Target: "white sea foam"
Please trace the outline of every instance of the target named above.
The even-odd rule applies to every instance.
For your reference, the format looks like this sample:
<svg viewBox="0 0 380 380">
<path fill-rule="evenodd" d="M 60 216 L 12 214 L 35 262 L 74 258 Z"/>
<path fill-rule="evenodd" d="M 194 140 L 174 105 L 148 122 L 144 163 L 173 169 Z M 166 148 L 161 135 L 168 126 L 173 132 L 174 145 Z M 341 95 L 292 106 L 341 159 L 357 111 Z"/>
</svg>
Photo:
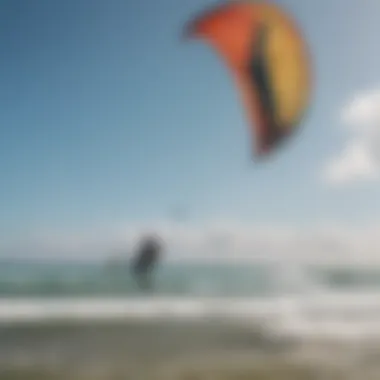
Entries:
<svg viewBox="0 0 380 380">
<path fill-rule="evenodd" d="M 237 299 L 219 298 L 175 298 L 171 297 L 130 299 L 120 298 L 101 298 L 29 299 L 0 299 L 0 323 L 7 323 L 33 322 L 53 320 L 91 320 L 108 319 L 112 320 L 121 319 L 155 319 L 159 318 L 196 319 L 214 317 L 240 320 L 245 323 L 261 323 L 274 333 L 302 337 L 302 336 L 344 339 L 357 339 L 380 338 L 380 293 L 331 293 L 322 295 L 267 298 L 241 298 Z"/>
</svg>

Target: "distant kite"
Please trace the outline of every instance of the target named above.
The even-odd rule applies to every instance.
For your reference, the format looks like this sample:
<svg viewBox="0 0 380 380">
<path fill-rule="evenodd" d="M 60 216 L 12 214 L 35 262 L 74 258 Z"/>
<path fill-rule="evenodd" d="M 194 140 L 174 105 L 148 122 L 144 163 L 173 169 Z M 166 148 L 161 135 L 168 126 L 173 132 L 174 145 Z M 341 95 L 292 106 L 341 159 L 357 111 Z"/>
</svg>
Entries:
<svg viewBox="0 0 380 380">
<path fill-rule="evenodd" d="M 244 0 L 235 0 L 215 6 L 203 12 L 188 23 L 185 29 L 185 36 L 204 39 L 212 45 L 219 53 L 229 68 L 236 81 L 250 125 L 252 133 L 255 137 L 255 155 L 261 157 L 269 154 L 297 129 L 304 114 L 309 105 L 311 89 L 311 72 L 308 52 L 304 41 L 296 26 L 289 16 L 276 5 Z"/>
</svg>

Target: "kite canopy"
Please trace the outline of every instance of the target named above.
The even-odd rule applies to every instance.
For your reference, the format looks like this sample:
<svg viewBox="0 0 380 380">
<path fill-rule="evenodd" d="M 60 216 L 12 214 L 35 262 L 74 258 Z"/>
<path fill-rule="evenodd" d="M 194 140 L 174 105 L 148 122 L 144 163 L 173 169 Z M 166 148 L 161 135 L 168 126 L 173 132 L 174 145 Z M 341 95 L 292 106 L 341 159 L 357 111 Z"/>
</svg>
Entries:
<svg viewBox="0 0 380 380">
<path fill-rule="evenodd" d="M 234 0 L 214 7 L 203 12 L 190 21 L 185 29 L 185 36 L 204 39 L 212 45 L 224 60 L 234 77 L 244 105 L 255 141 L 255 152 L 259 157 L 270 153 L 288 136 L 296 130 L 309 104 L 311 88 L 310 73 L 310 64 L 306 45 L 296 26 L 289 16 L 277 6 L 272 4 L 240 0 Z"/>
</svg>

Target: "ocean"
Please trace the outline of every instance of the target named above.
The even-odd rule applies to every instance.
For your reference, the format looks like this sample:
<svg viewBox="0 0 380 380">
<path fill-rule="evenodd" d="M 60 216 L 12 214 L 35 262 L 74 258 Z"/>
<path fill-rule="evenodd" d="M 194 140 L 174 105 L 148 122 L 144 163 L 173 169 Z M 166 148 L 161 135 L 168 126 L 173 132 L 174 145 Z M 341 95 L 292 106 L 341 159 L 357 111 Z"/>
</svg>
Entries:
<svg viewBox="0 0 380 380">
<path fill-rule="evenodd" d="M 0 321 L 4 323 L 23 321 L 35 321 L 51 319 L 180 318 L 203 318 L 211 316 L 247 322 L 263 320 L 267 326 L 278 334 L 320 336 L 342 338 L 372 338 L 380 336 L 380 268 L 372 267 L 304 265 L 281 262 L 228 263 L 202 262 L 163 263 L 156 272 L 154 293 L 140 292 L 129 272 L 127 265 L 121 262 L 107 263 L 93 262 L 3 261 L 0 265 Z"/>
</svg>

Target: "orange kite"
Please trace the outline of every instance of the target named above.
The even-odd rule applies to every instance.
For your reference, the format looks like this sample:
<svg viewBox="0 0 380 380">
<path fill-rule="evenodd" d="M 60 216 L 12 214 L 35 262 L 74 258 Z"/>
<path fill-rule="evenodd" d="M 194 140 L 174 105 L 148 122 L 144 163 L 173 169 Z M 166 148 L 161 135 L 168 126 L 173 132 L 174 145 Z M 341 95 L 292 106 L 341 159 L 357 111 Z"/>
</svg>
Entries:
<svg viewBox="0 0 380 380">
<path fill-rule="evenodd" d="M 189 37 L 202 38 L 211 44 L 221 56 L 229 68 L 234 77 L 244 105 L 256 144 L 256 156 L 263 156 L 273 151 L 282 141 L 296 130 L 309 104 L 311 88 L 311 77 L 309 57 L 306 45 L 295 24 L 289 16 L 277 6 L 272 4 L 242 0 L 236 0 L 220 4 L 204 11 L 189 22 L 185 29 L 185 35 Z"/>
</svg>

